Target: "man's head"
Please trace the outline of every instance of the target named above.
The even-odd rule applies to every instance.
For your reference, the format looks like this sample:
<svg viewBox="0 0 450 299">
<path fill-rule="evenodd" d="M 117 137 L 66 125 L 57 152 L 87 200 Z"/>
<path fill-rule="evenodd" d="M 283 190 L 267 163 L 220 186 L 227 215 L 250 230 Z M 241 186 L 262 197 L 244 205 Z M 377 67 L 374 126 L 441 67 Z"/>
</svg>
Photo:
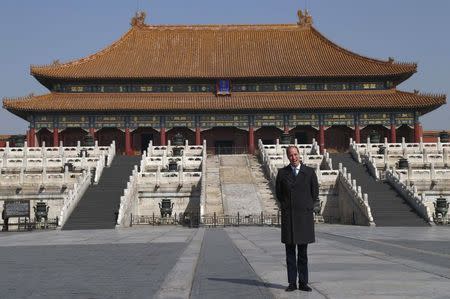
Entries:
<svg viewBox="0 0 450 299">
<path fill-rule="evenodd" d="M 297 167 L 301 162 L 301 156 L 300 156 L 298 148 L 295 146 L 290 146 L 286 148 L 286 154 L 292 166 Z"/>
</svg>

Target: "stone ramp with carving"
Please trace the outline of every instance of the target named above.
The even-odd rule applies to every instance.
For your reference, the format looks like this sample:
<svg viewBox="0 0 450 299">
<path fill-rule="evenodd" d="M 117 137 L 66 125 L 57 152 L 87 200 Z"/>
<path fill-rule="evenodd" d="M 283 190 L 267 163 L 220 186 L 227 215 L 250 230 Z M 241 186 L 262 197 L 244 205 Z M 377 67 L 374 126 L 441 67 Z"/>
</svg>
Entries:
<svg viewBox="0 0 450 299">
<path fill-rule="evenodd" d="M 110 168 L 105 169 L 98 185 L 94 185 L 90 186 L 69 218 L 63 228 L 63 230 L 94 229 L 113 229 L 116 223 L 115 214 L 118 208 L 120 202 L 120 198 L 123 194 L 132 171 L 133 167 L 139 163 L 140 157 L 116 156 Z"/>
<path fill-rule="evenodd" d="M 220 178 L 224 211 L 224 214 L 229 215 L 237 215 L 238 211 L 242 215 L 260 214 L 263 210 L 262 204 L 258 190 L 251 173 L 250 164 L 247 155 L 219 155 L 220 165 Z"/>
<path fill-rule="evenodd" d="M 222 194 L 221 186 L 220 181 L 220 167 L 219 156 L 213 155 L 207 157 L 206 166 L 206 181 L 205 212 L 204 210 L 205 215 L 214 215 L 214 213 L 217 215 L 223 215 L 224 211 L 223 209 Z"/>
<path fill-rule="evenodd" d="M 427 224 L 422 218 L 417 215 L 414 211 L 388 183 L 380 181 L 376 181 L 370 174 L 364 164 L 359 163 L 352 159 L 351 155 L 348 153 L 338 153 L 334 154 L 331 154 L 333 164 L 333 168 L 337 169 L 340 162 L 352 175 L 352 179 L 356 179 L 357 184 L 361 186 L 362 190 L 362 193 L 367 193 L 369 202 L 374 220 L 377 226 L 426 226 Z"/>
</svg>

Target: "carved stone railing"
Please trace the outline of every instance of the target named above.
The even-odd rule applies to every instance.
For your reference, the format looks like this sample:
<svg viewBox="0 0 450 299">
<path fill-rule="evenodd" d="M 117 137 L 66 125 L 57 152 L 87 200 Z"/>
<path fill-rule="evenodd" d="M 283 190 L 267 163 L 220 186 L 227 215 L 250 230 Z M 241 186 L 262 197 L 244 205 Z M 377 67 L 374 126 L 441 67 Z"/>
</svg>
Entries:
<svg viewBox="0 0 450 299">
<path fill-rule="evenodd" d="M 357 208 L 358 213 L 356 214 L 352 213 L 356 219 L 353 219 L 354 224 L 373 226 L 375 225 L 369 204 L 367 194 L 362 194 L 361 187 L 357 185 L 355 180 L 351 178 L 351 174 L 347 172 L 346 168 L 339 163 L 339 177 L 338 179 L 340 184 L 346 191 L 349 196 L 343 196 L 342 192 L 339 192 L 341 201 L 349 198 L 351 199 L 353 204 L 352 206 Z M 346 210 L 341 212 L 346 213 Z M 339 204 L 342 205 L 343 201 Z"/>
<path fill-rule="evenodd" d="M 202 156 L 192 156 L 186 157 L 188 156 L 172 157 L 164 157 L 166 156 L 158 157 L 145 157 L 146 152 L 144 150 L 144 155 L 140 165 L 142 171 L 154 171 L 159 167 L 163 169 L 168 167 L 170 162 L 176 162 L 178 166 L 182 167 L 186 170 L 194 170 L 201 169 L 202 162 L 203 158 Z"/>
<path fill-rule="evenodd" d="M 147 156 L 148 157 L 159 157 L 164 156 L 169 157 L 173 156 L 173 149 L 179 146 L 172 146 L 170 140 L 168 140 L 168 145 L 166 146 L 154 146 L 151 140 L 146 150 Z M 183 153 L 187 156 L 201 156 L 203 151 L 203 146 L 201 145 L 190 145 L 188 144 L 188 140 L 185 140 L 185 143 L 182 147 L 181 145 Z"/>
<path fill-rule="evenodd" d="M 116 154 L 116 150 L 115 141 L 113 140 L 111 145 L 109 146 L 107 154 L 107 159 L 106 166 L 109 167 L 110 167 L 114 158 Z"/>
<path fill-rule="evenodd" d="M 305 164 L 315 169 L 319 182 L 325 184 L 330 184 L 335 182 L 338 174 L 338 170 L 332 170 L 332 162 L 330 156 L 325 150 L 323 155 L 307 155 L 303 158 L 305 162 Z M 258 144 L 259 152 L 261 156 L 263 167 L 265 171 L 269 177 L 269 181 L 273 188 L 275 188 L 276 177 L 279 169 L 289 164 L 289 161 L 286 156 L 285 151 L 286 146 L 283 149 L 283 155 L 276 156 L 267 154 L 266 150 L 268 146 L 264 146 L 261 140 L 258 140 Z M 320 166 L 324 164 L 325 166 L 326 170 L 320 170 Z M 306 148 L 314 149 L 314 144 L 309 147 L 303 147 Z"/>
<path fill-rule="evenodd" d="M 378 180 L 382 179 L 380 172 L 377 167 L 377 163 L 374 158 L 374 157 L 370 155 L 370 152 L 369 155 L 367 159 L 366 158 L 365 163 L 367 167 L 369 172 L 374 178 Z"/>
<path fill-rule="evenodd" d="M 68 187 L 71 183 L 76 182 L 83 173 L 69 173 L 66 166 L 64 173 L 47 173 L 44 168 L 43 173 L 25 173 L 23 169 L 18 173 L 4 173 L 0 174 L 0 186 L 11 188 L 17 188 L 32 187 L 43 188 L 52 186 L 61 187 Z"/>
<path fill-rule="evenodd" d="M 435 224 L 434 223 L 433 216 L 433 212 L 426 204 L 425 196 L 419 196 L 416 186 L 409 186 L 405 184 L 405 183 L 401 181 L 401 175 L 397 174 L 395 170 L 386 170 L 386 179 L 390 185 L 394 187 L 410 205 L 414 208 L 417 213 L 431 225 Z"/>
<path fill-rule="evenodd" d="M 323 150 L 323 154 L 324 160 L 322 166 L 323 169 L 332 170 L 333 168 L 332 163 L 332 159 L 329 154 L 326 150 L 326 149 Z"/>
<path fill-rule="evenodd" d="M 429 169 L 413 169 L 411 166 L 407 169 L 398 169 L 392 168 L 390 171 L 394 173 L 397 178 L 402 182 L 408 184 L 411 182 L 428 182 L 432 183 L 437 184 L 438 182 L 445 183 L 450 186 L 450 169 L 436 169 L 432 163 Z"/>
<path fill-rule="evenodd" d="M 99 181 L 104 169 L 105 165 L 105 157 L 103 154 L 97 161 L 96 165 L 95 166 L 94 183 L 94 184 L 98 184 Z"/>
<path fill-rule="evenodd" d="M 74 188 L 68 191 L 67 195 L 64 199 L 63 207 L 62 208 L 60 214 L 58 226 L 63 227 L 65 223 L 70 216 L 76 206 L 89 186 L 91 182 L 91 175 L 90 171 L 83 171 L 83 175 L 79 177 L 78 182 L 74 184 Z"/>
<path fill-rule="evenodd" d="M 152 186 L 159 187 L 164 184 L 175 184 L 181 187 L 187 184 L 189 185 L 194 184 L 201 182 L 202 176 L 202 172 L 183 172 L 182 168 L 177 172 L 162 172 L 158 171 L 154 172 L 139 172 L 137 175 L 139 185 L 146 185 L 147 187 Z"/>
<path fill-rule="evenodd" d="M 120 201 L 120 205 L 117 219 L 116 228 L 123 227 L 129 227 L 132 223 L 133 211 L 134 213 L 136 203 L 138 199 L 138 169 L 136 165 L 131 175 L 123 196 L 121 196 Z"/>
<path fill-rule="evenodd" d="M 350 151 L 355 153 L 359 153 L 360 155 L 377 154 L 380 147 L 384 147 L 386 152 L 389 154 L 400 154 L 404 155 L 409 154 L 419 154 L 425 151 L 430 154 L 442 154 L 445 148 L 446 149 L 450 150 L 450 142 L 442 143 L 438 137 L 438 142 L 434 143 L 424 143 L 421 138 L 420 143 L 406 143 L 403 137 L 401 143 L 388 143 L 386 137 L 383 143 L 371 143 L 369 137 L 366 143 L 357 143 L 353 140 L 350 141 Z"/>
<path fill-rule="evenodd" d="M 75 157 L 79 157 L 81 151 L 85 151 L 89 156 L 97 157 L 103 155 L 111 155 L 113 158 L 115 154 L 115 141 L 109 146 L 98 146 L 98 142 L 96 140 L 94 146 L 81 146 L 80 140 L 77 142 L 77 146 L 72 146 L 64 147 L 61 142 L 59 147 L 46 147 L 45 142 L 43 142 L 41 147 L 28 147 L 26 140 L 23 147 L 10 147 L 8 142 L 6 143 L 6 147 L 0 148 L 0 158 L 4 157 L 7 158 L 52 158 Z"/>
<path fill-rule="evenodd" d="M 207 157 L 206 144 L 206 140 L 203 141 L 202 163 L 201 185 L 200 204 L 200 216 L 204 216 L 205 215 L 206 205 L 206 165 Z"/>
<path fill-rule="evenodd" d="M 359 163 L 362 163 L 361 151 L 362 147 L 357 145 L 350 137 L 350 142 L 349 151 L 353 159 Z"/>
<path fill-rule="evenodd" d="M 95 168 L 99 160 L 103 160 L 98 166 L 105 165 L 105 157 L 107 157 L 107 165 L 110 165 L 115 155 L 115 147 L 114 143 L 109 147 L 95 147 L 89 148 L 87 147 L 78 149 L 74 147 L 48 148 L 44 147 L 40 148 L 9 148 L 19 150 L 22 154 L 20 154 L 9 156 L 4 151 L 3 156 L 0 160 L 0 168 L 19 171 L 23 169 L 26 171 L 43 171 L 45 168 L 48 172 L 54 170 L 59 171 L 66 163 L 70 163 L 75 167 L 81 169 Z M 32 149 L 39 150 L 40 154 L 37 156 L 25 155 L 23 154 Z M 54 152 L 60 156 L 48 155 L 46 153 L 48 149 L 57 149 L 59 150 Z M 88 153 L 90 148 L 92 153 Z"/>
</svg>

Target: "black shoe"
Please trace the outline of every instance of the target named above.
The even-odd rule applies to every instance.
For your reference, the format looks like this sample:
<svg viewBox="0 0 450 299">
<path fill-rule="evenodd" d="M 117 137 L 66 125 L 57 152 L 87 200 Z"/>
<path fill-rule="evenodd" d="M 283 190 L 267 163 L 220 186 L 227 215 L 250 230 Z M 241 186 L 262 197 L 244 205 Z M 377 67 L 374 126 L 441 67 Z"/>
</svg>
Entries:
<svg viewBox="0 0 450 299">
<path fill-rule="evenodd" d="M 291 292 L 297 289 L 297 286 L 294 284 L 289 284 L 289 286 L 284 290 L 287 292 Z"/>
<path fill-rule="evenodd" d="M 302 291 L 308 292 L 312 292 L 311 286 L 310 288 L 307 284 L 299 284 L 299 285 L 298 289 Z"/>
</svg>

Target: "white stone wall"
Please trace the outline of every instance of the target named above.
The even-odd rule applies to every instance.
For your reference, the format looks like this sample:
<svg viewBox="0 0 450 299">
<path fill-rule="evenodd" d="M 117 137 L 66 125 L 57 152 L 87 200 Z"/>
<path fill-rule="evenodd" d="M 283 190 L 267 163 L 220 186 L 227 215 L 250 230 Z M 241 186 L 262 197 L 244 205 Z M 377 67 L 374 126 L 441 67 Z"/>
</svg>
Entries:
<svg viewBox="0 0 450 299">
<path fill-rule="evenodd" d="M 161 217 L 159 205 L 164 198 L 169 198 L 174 205 L 172 212 L 172 218 L 175 214 L 179 215 L 186 212 L 199 213 L 199 204 L 200 196 L 191 196 L 187 195 L 178 196 L 174 194 L 155 194 L 154 196 L 148 197 L 139 196 L 137 207 L 135 213 L 133 216 L 134 219 L 138 218 L 141 216 L 152 216 L 153 214 L 157 217 Z"/>
<path fill-rule="evenodd" d="M 50 219 L 55 219 L 55 218 L 60 216 L 60 212 L 63 206 L 64 201 L 61 197 L 61 199 L 43 199 L 42 202 L 45 202 L 49 208 L 48 217 Z M 35 207 L 37 202 L 41 202 L 41 199 L 30 199 L 30 217 L 31 221 L 34 221 L 35 217 L 34 211 L 33 207 Z M 9 223 L 17 223 L 18 219 L 18 218 L 14 217 L 9 219 Z M 3 208 L 4 200 L 0 200 L 0 214 L 3 212 Z M 1 223 L 3 223 L 3 220 L 1 219 Z M 24 200 L 26 199 L 21 199 Z"/>
</svg>

